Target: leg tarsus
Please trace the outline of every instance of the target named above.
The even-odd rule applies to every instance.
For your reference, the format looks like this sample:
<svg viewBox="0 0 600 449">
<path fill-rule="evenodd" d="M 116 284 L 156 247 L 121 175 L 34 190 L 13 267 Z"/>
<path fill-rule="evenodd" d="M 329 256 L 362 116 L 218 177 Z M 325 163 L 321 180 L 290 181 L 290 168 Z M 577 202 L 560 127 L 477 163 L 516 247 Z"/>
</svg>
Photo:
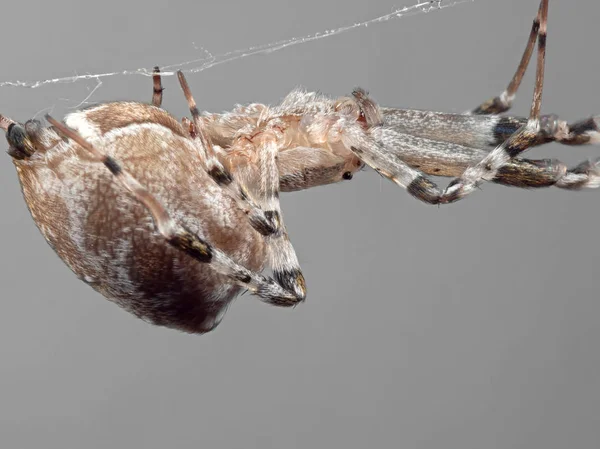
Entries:
<svg viewBox="0 0 600 449">
<path fill-rule="evenodd" d="M 156 65 L 153 70 L 153 93 L 152 104 L 157 107 L 161 107 L 162 103 L 163 95 L 164 88 L 162 86 L 162 82 L 160 72 L 160 68 Z"/>
<path fill-rule="evenodd" d="M 579 121 L 568 126 L 566 130 L 556 140 L 561 143 L 568 145 L 596 144 L 600 143 L 600 116 L 595 116 Z"/>
<path fill-rule="evenodd" d="M 567 171 L 564 177 L 559 180 L 556 184 L 557 187 L 570 190 L 580 190 L 586 188 L 596 188 L 600 187 L 600 158 L 597 159 L 585 161 L 579 164 L 575 167 Z"/>
<path fill-rule="evenodd" d="M 526 46 L 519 64 L 515 73 L 509 84 L 503 93 L 486 101 L 469 113 L 477 115 L 499 114 L 508 111 L 512 106 L 514 99 L 519 88 L 532 56 L 536 41 L 540 32 L 540 27 L 544 5 L 547 13 L 548 0 L 541 0 L 537 15 L 533 22 Z"/>
<path fill-rule="evenodd" d="M 27 124 L 24 126 L 10 119 L 0 115 L 0 129 L 4 129 L 6 133 L 6 138 L 9 144 L 8 154 L 12 157 L 19 160 L 25 159 L 31 157 L 36 151 L 33 140 L 28 132 L 28 128 Z"/>
<path fill-rule="evenodd" d="M 548 114 L 540 116 L 539 125 L 539 131 L 535 146 L 551 142 L 556 142 L 561 144 L 574 146 L 578 145 L 595 144 L 600 143 L 600 116 L 595 116 L 570 124 L 555 114 Z M 514 128 L 518 122 L 513 118 L 507 118 L 507 125 L 503 125 L 500 129 L 510 131 L 510 127 Z M 500 145 L 510 137 L 510 133 L 507 137 L 505 133 L 498 133 L 496 143 Z M 517 128 L 512 133 L 516 132 Z"/>
<path fill-rule="evenodd" d="M 539 28 L 537 33 L 538 49 L 538 55 L 536 69 L 536 80 L 529 119 L 526 124 L 522 126 L 504 142 L 493 150 L 482 160 L 477 164 L 467 168 L 461 176 L 450 183 L 442 198 L 442 203 L 449 203 L 457 201 L 465 197 L 484 181 L 489 181 L 494 179 L 499 169 L 508 162 L 536 144 L 545 138 L 546 131 L 541 127 L 540 114 L 544 80 L 547 18 L 548 10 L 548 0 L 541 0 L 538 14 L 539 20 Z M 544 125 L 552 127 L 554 124 L 550 121 Z"/>
</svg>

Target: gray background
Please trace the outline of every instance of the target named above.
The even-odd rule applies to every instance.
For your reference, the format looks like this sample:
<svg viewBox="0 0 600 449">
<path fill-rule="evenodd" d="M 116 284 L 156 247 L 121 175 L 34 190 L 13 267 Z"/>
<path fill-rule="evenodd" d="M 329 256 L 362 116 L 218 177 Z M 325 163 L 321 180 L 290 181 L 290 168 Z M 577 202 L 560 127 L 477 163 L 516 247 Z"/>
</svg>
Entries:
<svg viewBox="0 0 600 449">
<path fill-rule="evenodd" d="M 600 442 L 600 302 L 597 297 L 600 192 L 526 191 L 490 185 L 461 203 L 441 208 L 425 206 L 368 170 L 346 183 L 282 196 L 285 217 L 308 281 L 308 302 L 290 311 L 269 307 L 247 295 L 237 300 L 215 332 L 199 337 L 151 326 L 128 315 L 77 280 L 47 246 L 28 215 L 9 156 L 4 155 L 0 167 L 2 213 L 0 217 L 0 447 L 5 448 L 239 448 L 340 448 L 389 447 L 416 448 L 592 448 Z M 221 111 L 249 101 L 275 103 L 297 84 L 340 97 L 359 84 L 384 105 L 463 112 L 502 90 L 515 69 L 537 7 L 537 0 L 479 0 L 453 8 L 398 20 L 273 53 L 232 62 L 188 77 L 202 109 Z M 57 0 L 3 4 L 0 38 L 4 48 L 0 80 L 28 80 L 169 64 L 203 56 L 192 43 L 218 53 L 333 28 L 383 14 L 411 0 L 283 2 L 279 0 L 197 2 L 88 2 Z M 597 90 L 600 2 L 552 1 L 550 11 L 548 68 L 543 110 L 574 120 L 600 112 Z M 59 117 L 83 99 L 95 82 L 30 89 L 0 88 L 0 112 L 23 121 L 50 105 Z M 135 76 L 107 79 L 91 100 L 150 99 L 150 79 Z M 531 151 L 531 157 L 559 157 L 571 164 L 597 154 L 600 149 L 547 146 Z M 175 78 L 167 78 L 165 107 L 180 117 L 187 112 Z M 530 72 L 513 112 L 527 115 L 532 84 Z"/>
</svg>

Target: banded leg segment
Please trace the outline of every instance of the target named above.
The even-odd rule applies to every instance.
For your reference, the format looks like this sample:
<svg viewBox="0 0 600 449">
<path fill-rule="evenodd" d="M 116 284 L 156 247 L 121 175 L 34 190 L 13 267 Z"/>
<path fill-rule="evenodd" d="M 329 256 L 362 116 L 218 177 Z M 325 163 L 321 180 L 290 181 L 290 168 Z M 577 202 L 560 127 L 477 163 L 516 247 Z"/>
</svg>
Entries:
<svg viewBox="0 0 600 449">
<path fill-rule="evenodd" d="M 399 158 L 396 153 L 382 142 L 380 132 L 386 132 L 385 128 L 374 128 L 369 132 L 365 132 L 360 125 L 353 123 L 342 124 L 341 133 L 342 143 L 348 148 L 361 160 L 381 175 L 389 179 L 406 190 L 414 197 L 428 204 L 439 204 L 442 193 L 438 186 L 421 171 L 410 166 Z"/>
<path fill-rule="evenodd" d="M 155 66 L 153 72 L 153 93 L 152 104 L 157 107 L 161 107 L 162 103 L 163 95 L 164 88 L 162 87 L 162 83 L 159 66 Z"/>
<path fill-rule="evenodd" d="M 29 158 L 35 153 L 39 151 L 45 151 L 55 145 L 60 141 L 60 137 L 50 128 L 43 127 L 40 121 L 33 119 L 29 120 L 23 125 L 14 121 L 11 119 L 0 115 L 0 128 L 6 132 L 6 138 L 9 144 L 8 154 L 15 159 L 20 160 Z"/>
<path fill-rule="evenodd" d="M 494 148 L 500 145 L 522 126 L 527 123 L 527 118 L 511 116 L 477 115 L 455 114 L 416 110 L 389 108 L 382 108 L 384 119 L 383 125 L 389 132 L 421 138 L 436 142 L 454 144 L 477 149 Z M 539 120 L 545 139 L 539 143 L 555 142 L 568 145 L 575 145 L 595 143 L 600 143 L 600 116 L 596 115 L 580 121 L 570 124 L 554 115 L 542 115 Z"/>
<path fill-rule="evenodd" d="M 542 9 L 548 9 L 548 0 L 542 0 L 539 7 L 536 17 L 533 22 L 529 37 L 522 57 L 515 73 L 508 86 L 501 94 L 486 101 L 469 113 L 479 115 L 498 114 L 508 111 L 512 106 L 514 99 L 519 88 L 532 56 L 536 41 L 538 37 L 540 29 Z"/>
<path fill-rule="evenodd" d="M 36 151 L 27 135 L 25 128 L 20 124 L 7 117 L 0 115 L 0 128 L 6 132 L 6 138 L 9 144 L 8 154 L 12 157 L 19 160 L 30 157 Z"/>
<path fill-rule="evenodd" d="M 489 181 L 503 185 L 524 188 L 542 188 L 554 186 L 564 189 L 575 190 L 600 187 L 600 158 L 593 161 L 586 161 L 569 170 L 564 163 L 555 159 L 532 160 L 515 158 L 502 165 Z M 441 191 L 439 187 L 423 172 L 404 163 L 391 148 L 382 145 L 376 141 L 367 138 L 362 140 L 348 140 L 354 153 L 381 175 L 387 178 L 406 189 L 408 193 L 417 199 L 428 204 L 443 204 L 449 201 L 446 193 Z"/>
<path fill-rule="evenodd" d="M 370 145 L 381 153 L 378 161 L 371 160 L 371 166 L 377 164 L 380 172 L 386 173 L 392 161 L 401 161 L 406 164 L 413 170 L 417 169 L 428 175 L 451 177 L 461 176 L 468 167 L 475 165 L 490 153 L 480 148 L 462 145 L 453 142 L 436 140 L 399 132 L 395 127 L 384 126 L 371 129 L 368 135 L 381 145 L 380 151 L 375 144 Z M 555 185 L 560 186 L 570 171 L 564 163 L 555 159 L 532 160 L 519 158 L 514 158 L 501 167 L 490 181 L 504 185 L 525 188 L 541 188 Z M 570 131 L 563 122 L 552 116 L 542 117 L 540 126 L 543 132 L 540 138 L 540 144 L 551 139 L 541 141 L 547 135 L 567 141 L 583 143 L 593 143 L 596 133 L 591 125 L 595 121 L 587 119 L 571 127 L 577 131 Z M 432 197 L 428 202 L 436 204 Z M 416 178 L 416 172 L 414 172 L 412 178 Z"/>
<path fill-rule="evenodd" d="M 218 185 L 227 190 L 237 202 L 239 207 L 247 212 L 251 225 L 260 233 L 266 236 L 277 232 L 278 222 L 274 216 L 261 208 L 257 203 L 253 201 L 245 185 L 234 178 L 230 171 L 223 165 L 217 155 L 212 142 L 206 130 L 206 126 L 200 114 L 188 84 L 182 72 L 177 72 L 180 84 L 185 96 L 192 116 L 192 122 L 188 123 L 190 138 L 196 142 L 198 147 L 204 152 L 205 158 L 206 169 L 208 173 Z"/>
<path fill-rule="evenodd" d="M 184 252 L 201 263 L 205 263 L 217 272 L 228 277 L 235 283 L 249 290 L 265 302 L 280 306 L 292 306 L 303 300 L 305 293 L 301 296 L 293 289 L 286 288 L 286 284 L 265 276 L 241 266 L 226 254 L 174 220 L 158 199 L 134 178 L 129 172 L 125 170 L 117 160 L 102 152 L 84 139 L 76 132 L 47 115 L 47 119 L 59 133 L 75 142 L 89 152 L 93 160 L 103 163 L 114 176 L 116 181 L 149 211 L 160 233 L 170 245 Z"/>
<path fill-rule="evenodd" d="M 540 23 L 538 33 L 538 51 L 536 73 L 536 81 L 529 119 L 526 124 L 522 126 L 504 142 L 492 151 L 479 163 L 466 169 L 462 175 L 452 181 L 444 192 L 441 203 L 450 203 L 460 200 L 472 192 L 484 181 L 489 181 L 493 180 L 500 168 L 508 162 L 536 144 L 541 140 L 544 141 L 548 136 L 544 135 L 543 128 L 540 124 L 540 115 L 544 78 L 546 42 L 547 17 L 548 11 L 548 0 L 542 0 L 539 13 Z"/>
<path fill-rule="evenodd" d="M 445 176 L 451 173 L 463 172 L 465 167 L 481 158 L 483 150 L 476 150 L 451 143 L 435 141 L 396 132 L 392 129 L 383 127 L 375 128 L 366 133 L 357 125 L 347 125 L 343 132 L 343 141 L 357 156 L 380 174 L 406 189 L 408 193 L 423 202 L 430 204 L 442 204 L 447 199 L 444 193 L 424 172 L 414 167 L 417 165 L 428 173 Z M 567 167 L 558 160 L 534 160 L 514 159 L 502 166 L 490 180 L 500 184 L 524 188 L 540 188 L 555 185 L 560 186 L 568 172 Z M 435 164 L 442 160 L 440 167 Z"/>
<path fill-rule="evenodd" d="M 241 136 L 236 139 L 228 151 L 230 156 L 227 162 L 231 168 L 235 178 L 247 186 L 249 195 L 276 227 L 276 232 L 264 237 L 269 247 L 269 260 L 275 279 L 288 290 L 295 292 L 298 298 L 304 298 L 306 291 L 305 282 L 296 253 L 290 240 L 282 216 L 279 199 L 280 185 L 280 175 L 277 162 L 283 136 L 282 128 L 285 123 L 274 120 L 267 124 L 264 129 L 256 130 L 251 134 Z M 252 159 L 247 159 L 250 154 Z"/>
<path fill-rule="evenodd" d="M 343 127 L 342 136 L 344 145 L 351 149 L 357 156 L 380 174 L 406 189 L 411 195 L 428 204 L 440 204 L 448 202 L 448 197 L 421 169 L 430 174 L 446 176 L 462 173 L 472 164 L 486 158 L 487 152 L 447 142 L 441 142 L 396 132 L 394 128 L 382 127 L 375 127 L 366 132 L 357 124 L 347 124 Z M 583 163 L 572 169 L 568 169 L 562 162 L 554 159 L 532 160 L 513 158 L 500 165 L 487 180 L 504 185 L 525 188 L 540 188 L 554 186 L 567 189 L 600 188 L 600 163 L 596 161 Z M 548 123 L 542 123 L 539 129 L 552 131 L 551 135 L 557 134 L 554 124 L 559 122 L 553 117 L 549 116 Z M 562 139 L 589 140 L 590 136 L 578 131 L 574 134 L 565 134 Z M 540 144 L 547 137 L 543 132 L 536 134 Z M 585 120 L 586 125 L 579 128 L 589 130 L 591 120 Z"/>
<path fill-rule="evenodd" d="M 553 114 L 549 115 L 544 115 L 539 118 L 539 128 L 536 142 L 531 146 L 552 142 L 573 146 L 600 143 L 600 116 L 593 116 L 583 120 L 570 124 Z M 513 134 L 519 130 L 516 126 L 517 122 L 514 118 L 504 117 L 499 117 L 497 139 L 494 143 L 500 146 L 512 136 L 504 134 L 514 129 Z"/>
<path fill-rule="evenodd" d="M 591 189 L 600 187 L 600 158 L 593 160 L 585 161 L 568 170 L 566 165 L 560 161 L 553 159 L 537 160 L 515 159 L 502 166 L 492 181 L 499 184 L 525 188 L 535 188 L 555 186 L 559 188 L 570 190 L 579 190 L 587 188 Z"/>
</svg>

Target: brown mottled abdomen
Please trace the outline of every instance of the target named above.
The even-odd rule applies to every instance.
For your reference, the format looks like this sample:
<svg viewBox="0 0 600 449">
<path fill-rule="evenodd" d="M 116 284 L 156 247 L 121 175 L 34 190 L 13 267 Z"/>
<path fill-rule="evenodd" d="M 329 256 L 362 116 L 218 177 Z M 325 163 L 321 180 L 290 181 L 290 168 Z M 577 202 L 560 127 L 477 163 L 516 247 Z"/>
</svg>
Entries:
<svg viewBox="0 0 600 449">
<path fill-rule="evenodd" d="M 29 159 L 15 161 L 25 198 L 35 221 L 45 238 L 76 275 L 105 296 L 141 318 L 153 323 L 192 332 L 206 332 L 218 324 L 227 306 L 239 291 L 238 287 L 228 283 L 226 278 L 213 272 L 209 266 L 198 262 L 168 245 L 156 230 L 151 215 L 116 182 L 103 164 L 90 161 L 85 151 L 71 142 L 61 143 L 45 151 L 38 151 Z M 160 200 L 176 220 L 227 253 L 237 262 L 253 270 L 263 269 L 266 251 L 263 241 L 234 202 L 211 180 L 202 167 L 201 154 L 188 139 L 175 119 L 160 109 L 138 103 L 111 103 L 73 114 L 66 119 L 67 125 L 79 131 L 82 136 L 121 162 L 124 168 Z M 114 117 L 138 117 L 138 120 L 118 121 Z"/>
</svg>

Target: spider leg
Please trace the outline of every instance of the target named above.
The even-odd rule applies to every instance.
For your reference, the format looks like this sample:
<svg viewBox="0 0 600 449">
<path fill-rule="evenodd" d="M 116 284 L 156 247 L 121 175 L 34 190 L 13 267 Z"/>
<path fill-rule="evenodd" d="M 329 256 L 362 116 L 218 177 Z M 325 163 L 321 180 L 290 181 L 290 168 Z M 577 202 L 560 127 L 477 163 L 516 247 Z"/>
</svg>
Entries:
<svg viewBox="0 0 600 449">
<path fill-rule="evenodd" d="M 354 124 L 346 124 L 342 131 L 342 141 L 363 161 L 379 173 L 407 190 L 409 194 L 423 202 L 430 204 L 439 204 L 447 202 L 447 195 L 426 175 L 453 176 L 462 172 L 487 153 L 483 150 L 479 150 L 450 143 L 431 140 L 404 134 L 397 133 L 392 129 L 384 127 L 375 127 L 366 132 Z M 489 180 L 499 184 L 523 188 L 538 188 L 554 186 L 565 189 L 600 188 L 600 160 L 582 163 L 570 170 L 560 161 L 553 159 L 533 160 L 514 158 L 501 165 Z"/>
<path fill-rule="evenodd" d="M 414 197 L 428 204 L 439 204 L 443 193 L 438 186 L 420 170 L 412 167 L 402 160 L 381 141 L 377 137 L 377 132 L 383 128 L 374 128 L 366 133 L 357 123 L 345 123 L 341 125 L 340 134 L 343 144 L 355 154 L 364 162 L 380 174 L 405 189 Z"/>
<path fill-rule="evenodd" d="M 0 128 L 6 132 L 6 138 L 9 144 L 8 154 L 15 159 L 20 160 L 30 158 L 36 151 L 44 151 L 58 142 L 59 138 L 55 132 L 51 129 L 43 127 L 39 121 L 34 119 L 29 120 L 23 125 L 14 121 L 7 117 L 0 115 Z"/>
<path fill-rule="evenodd" d="M 178 78 L 188 104 L 192 117 L 191 123 L 187 118 L 183 122 L 184 126 L 188 129 L 190 136 L 205 153 L 206 169 L 208 173 L 220 186 L 228 191 L 237 202 L 240 208 L 247 213 L 251 224 L 261 235 L 268 235 L 277 232 L 277 224 L 276 218 L 269 210 L 265 211 L 252 199 L 243 183 L 239 182 L 221 162 L 216 152 L 212 142 L 207 132 L 205 123 L 199 112 L 186 79 L 182 72 L 178 71 Z"/>
<path fill-rule="evenodd" d="M 160 68 L 157 66 L 155 66 L 153 72 L 153 93 L 152 104 L 157 107 L 161 107 L 162 103 L 164 89 L 162 85 L 161 77 L 160 72 Z"/>
<path fill-rule="evenodd" d="M 586 161 L 569 170 L 562 162 L 555 159 L 532 160 L 515 158 L 500 167 L 491 181 L 503 185 L 524 188 L 540 188 L 554 186 L 565 189 L 575 190 L 600 187 L 600 159 L 593 161 Z M 375 140 L 367 138 L 362 140 L 362 144 L 356 140 L 350 141 L 352 151 L 380 174 L 406 189 L 408 193 L 420 201 L 430 204 L 442 204 L 447 202 L 446 194 L 422 171 L 410 165 L 398 158 L 396 154 L 387 147 Z"/>
<path fill-rule="evenodd" d="M 408 135 L 433 141 L 451 143 L 476 149 L 495 148 L 506 140 L 522 126 L 527 123 L 527 118 L 511 116 L 485 115 L 472 115 L 392 108 L 381 108 L 383 115 L 383 124 L 389 131 L 404 135 Z M 595 116 L 570 124 L 552 115 L 542 115 L 540 121 L 544 136 L 538 143 L 556 142 L 568 145 L 576 145 L 592 143 L 600 143 L 600 116 Z"/>
<path fill-rule="evenodd" d="M 469 167 L 486 157 L 488 153 L 484 150 L 398 133 L 394 129 L 386 127 L 374 127 L 366 133 L 358 127 L 349 123 L 342 132 L 344 144 L 380 174 L 406 189 L 411 195 L 428 204 L 439 204 L 447 202 L 447 197 L 427 175 L 446 176 L 459 176 Z M 600 165 L 598 161 L 584 162 L 569 170 L 564 163 L 555 159 L 534 160 L 514 158 L 499 167 L 489 181 L 504 185 L 523 188 L 540 188 L 554 186 L 567 189 L 600 188 Z"/>
<path fill-rule="evenodd" d="M 485 180 L 505 185 L 526 188 L 537 188 L 553 186 L 569 189 L 595 188 L 600 186 L 599 161 L 585 162 L 570 170 L 560 161 L 551 159 L 537 160 L 519 159 L 518 155 L 529 147 L 553 141 L 574 145 L 600 142 L 599 119 L 594 117 L 569 125 L 554 115 L 539 117 L 543 74 L 538 70 L 538 82 L 529 120 L 510 118 L 514 122 L 522 123 L 501 145 L 490 152 L 474 145 L 474 141 L 484 141 L 486 133 L 479 129 L 479 134 L 473 134 L 473 141 L 459 143 L 452 140 L 452 134 L 448 132 L 453 126 L 464 127 L 451 120 L 439 120 L 439 114 L 423 112 L 419 117 L 425 122 L 432 121 L 429 134 L 425 133 L 426 137 L 418 135 L 420 129 L 406 128 L 407 120 L 398 117 L 398 112 L 393 112 L 380 124 L 365 128 L 359 123 L 345 119 L 340 120 L 333 131 L 332 136 L 339 135 L 342 144 L 379 173 L 407 190 L 411 195 L 428 204 L 441 204 L 459 200 Z M 443 193 L 427 174 L 441 176 L 459 176 Z M 471 171 L 483 169 L 484 176 L 469 184 Z M 400 114 L 414 114 L 410 111 L 400 111 Z M 476 116 L 455 116 L 472 119 Z M 440 132 L 439 127 L 446 127 Z"/>
<path fill-rule="evenodd" d="M 296 254 L 285 227 L 280 207 L 279 195 L 280 189 L 280 174 L 277 164 L 278 155 L 281 148 L 283 134 L 280 127 L 284 125 L 273 119 L 265 128 L 246 135 L 239 136 L 228 150 L 229 157 L 228 162 L 236 178 L 249 187 L 248 193 L 277 227 L 277 232 L 264 236 L 269 248 L 270 262 L 274 277 L 287 291 L 293 291 L 298 298 L 304 298 L 306 291 L 305 281 Z M 253 156 L 248 160 L 248 154 Z"/>
<path fill-rule="evenodd" d="M 489 154 L 489 150 L 480 148 L 462 145 L 452 142 L 438 140 L 397 132 L 396 128 L 386 126 L 370 129 L 369 135 L 382 145 L 387 157 L 402 161 L 414 169 L 418 169 L 429 175 L 449 177 L 455 177 L 459 176 L 469 167 L 476 164 Z M 533 160 L 518 158 L 514 158 L 501 167 L 496 174 L 490 181 L 505 185 L 529 188 L 553 186 L 567 173 L 567 167 L 560 161 L 553 159 Z M 593 141 L 593 134 L 589 131 L 569 134 L 565 139 L 585 141 Z M 542 128 L 550 129 L 551 119 L 546 124 L 542 119 Z M 388 162 L 382 159 L 383 164 L 380 168 L 385 169 Z M 589 126 L 580 126 L 581 131 Z M 580 123 L 589 123 L 589 120 Z"/>
<path fill-rule="evenodd" d="M 304 299 L 305 292 L 287 288 L 286 284 L 247 269 L 234 261 L 226 254 L 180 224 L 172 217 L 159 200 L 142 185 L 115 159 L 101 151 L 81 137 L 77 132 L 47 115 L 47 119 L 61 135 L 73 140 L 90 153 L 90 156 L 98 162 L 102 162 L 114 176 L 115 180 L 149 211 L 160 233 L 170 245 L 184 252 L 199 262 L 208 264 L 215 271 L 228 277 L 236 284 L 246 288 L 265 302 L 280 306 L 293 306 Z"/>
<path fill-rule="evenodd" d="M 564 177 L 561 178 L 556 184 L 557 187 L 571 190 L 580 190 L 586 188 L 596 188 L 600 187 L 600 158 L 596 158 L 598 159 L 585 161 L 579 164 L 573 168 L 568 170 Z"/>
<path fill-rule="evenodd" d="M 548 1 L 542 0 L 540 14 L 540 24 L 538 34 L 538 52 L 536 72 L 536 80 L 530 114 L 527 123 L 522 126 L 504 142 L 493 150 L 482 160 L 478 164 L 468 167 L 460 177 L 453 180 L 446 189 L 441 200 L 442 203 L 450 203 L 460 200 L 472 192 L 484 181 L 492 180 L 496 175 L 499 169 L 509 161 L 547 137 L 544 130 L 545 126 L 540 125 L 540 113 L 544 79 Z"/>
<path fill-rule="evenodd" d="M 0 129 L 3 129 L 6 133 L 6 138 L 9 144 L 8 154 L 15 159 L 24 159 L 30 157 L 36 151 L 31 141 L 28 137 L 24 127 L 20 124 L 7 117 L 0 115 Z"/>
<path fill-rule="evenodd" d="M 592 143 L 596 144 L 600 142 L 600 116 L 594 116 L 569 125 L 554 139 L 558 142 L 569 145 L 580 145 Z"/>
<path fill-rule="evenodd" d="M 539 129 L 537 133 L 536 140 L 531 143 L 530 147 L 552 142 L 573 146 L 600 143 L 600 116 L 593 116 L 583 120 L 570 124 L 553 114 L 539 116 Z M 494 138 L 488 142 L 496 147 L 501 145 L 522 127 L 527 125 L 527 121 L 523 120 L 517 120 L 511 117 L 497 117 L 498 121 L 494 129 Z"/>
<path fill-rule="evenodd" d="M 555 186 L 560 188 L 572 190 L 580 190 L 586 188 L 600 188 L 600 158 L 593 161 L 585 161 L 568 170 L 564 163 L 555 159 L 532 160 L 522 159 L 514 159 L 501 167 L 492 181 L 499 184 L 524 188 L 535 188 Z"/>
<path fill-rule="evenodd" d="M 539 34 L 542 18 L 542 9 L 548 10 L 548 0 L 541 0 L 537 15 L 533 22 L 529 37 L 522 57 L 515 73 L 508 86 L 501 94 L 486 101 L 468 113 L 477 115 L 498 114 L 508 111 L 511 107 L 524 75 L 531 59 L 536 40 Z"/>
</svg>

